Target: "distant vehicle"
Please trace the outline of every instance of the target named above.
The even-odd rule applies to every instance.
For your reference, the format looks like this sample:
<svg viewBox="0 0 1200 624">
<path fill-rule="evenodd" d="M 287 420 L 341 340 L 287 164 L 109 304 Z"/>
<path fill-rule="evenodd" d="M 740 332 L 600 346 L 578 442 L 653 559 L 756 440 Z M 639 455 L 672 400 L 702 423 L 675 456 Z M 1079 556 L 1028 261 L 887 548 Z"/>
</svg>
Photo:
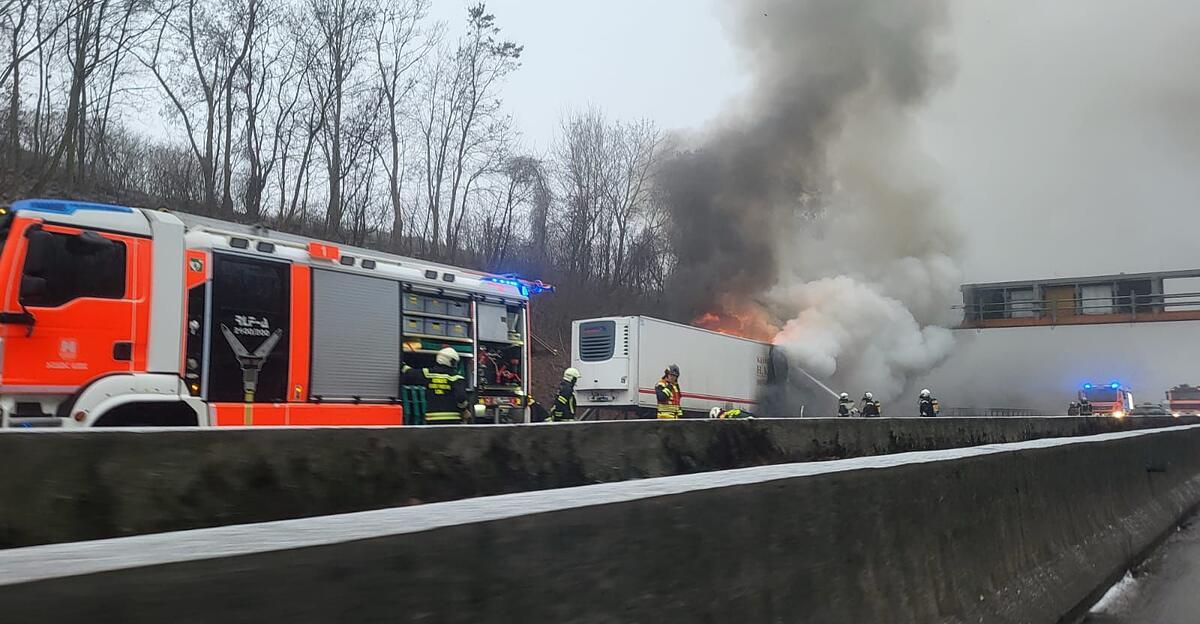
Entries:
<svg viewBox="0 0 1200 624">
<path fill-rule="evenodd" d="M 1200 414 L 1200 387 L 1183 384 L 1175 387 L 1167 391 L 1166 396 L 1168 406 L 1173 415 L 1177 417 L 1188 415 L 1194 416 Z"/>
<path fill-rule="evenodd" d="M 1091 404 L 1093 415 L 1121 418 L 1134 409 L 1134 398 L 1132 392 L 1124 387 L 1118 382 L 1115 381 L 1105 385 L 1098 385 L 1086 382 L 1078 394 L 1079 400 L 1087 399 Z"/>
<path fill-rule="evenodd" d="M 1133 417 L 1146 416 L 1172 416 L 1171 412 L 1165 407 L 1156 403 L 1145 402 L 1138 405 L 1128 412 L 1129 416 Z"/>
</svg>

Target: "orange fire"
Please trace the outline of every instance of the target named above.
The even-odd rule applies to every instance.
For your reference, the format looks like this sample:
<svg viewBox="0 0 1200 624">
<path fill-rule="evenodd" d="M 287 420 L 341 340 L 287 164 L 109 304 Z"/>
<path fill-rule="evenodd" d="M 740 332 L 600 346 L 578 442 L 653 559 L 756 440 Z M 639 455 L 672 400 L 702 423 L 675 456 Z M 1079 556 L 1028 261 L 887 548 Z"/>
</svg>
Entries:
<svg viewBox="0 0 1200 624">
<path fill-rule="evenodd" d="M 766 311 L 757 305 L 740 303 L 732 304 L 726 300 L 719 310 L 707 312 L 693 320 L 693 325 L 718 332 L 765 342 L 772 342 L 780 330 Z"/>
</svg>

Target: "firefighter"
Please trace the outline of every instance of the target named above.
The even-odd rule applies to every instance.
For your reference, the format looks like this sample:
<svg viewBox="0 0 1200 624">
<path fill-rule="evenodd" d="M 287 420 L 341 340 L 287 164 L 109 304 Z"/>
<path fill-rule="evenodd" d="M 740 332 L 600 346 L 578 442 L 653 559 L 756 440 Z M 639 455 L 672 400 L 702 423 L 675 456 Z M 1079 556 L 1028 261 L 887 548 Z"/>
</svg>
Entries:
<svg viewBox="0 0 1200 624">
<path fill-rule="evenodd" d="M 919 401 L 919 413 L 921 417 L 936 417 L 938 413 L 938 402 L 931 394 L 930 389 L 923 389 L 920 394 Z"/>
<path fill-rule="evenodd" d="M 576 408 L 575 385 L 582 374 L 574 367 L 565 369 L 554 405 L 551 407 L 549 421 L 554 422 L 576 421 Z"/>
<path fill-rule="evenodd" d="M 655 391 L 657 402 L 657 419 L 677 419 L 682 417 L 683 413 L 681 406 L 681 390 L 678 382 L 680 374 L 680 370 L 677 364 L 671 364 L 664 372 L 662 379 L 656 384 Z"/>
<path fill-rule="evenodd" d="M 873 394 L 870 392 L 865 392 L 862 398 L 862 402 L 861 413 L 863 417 L 881 417 L 881 403 L 873 398 Z"/>
<path fill-rule="evenodd" d="M 838 417 L 850 417 L 853 413 L 857 411 L 852 400 L 849 398 L 849 394 L 844 392 L 839 395 L 838 408 Z"/>
<path fill-rule="evenodd" d="M 426 424 L 433 425 L 462 423 L 469 405 L 465 378 L 456 371 L 460 356 L 454 348 L 447 347 L 440 350 L 436 356 L 436 365 L 428 368 L 415 369 L 407 365 L 402 368 L 403 384 L 424 386 L 426 392 Z"/>
<path fill-rule="evenodd" d="M 1089 400 L 1086 396 L 1081 396 L 1079 403 L 1079 416 L 1093 416 L 1093 409 L 1091 404 Z"/>
<path fill-rule="evenodd" d="M 710 418 L 729 419 L 755 418 L 754 414 L 746 410 L 735 408 L 727 410 L 721 410 L 720 408 L 714 407 L 710 412 Z"/>
</svg>

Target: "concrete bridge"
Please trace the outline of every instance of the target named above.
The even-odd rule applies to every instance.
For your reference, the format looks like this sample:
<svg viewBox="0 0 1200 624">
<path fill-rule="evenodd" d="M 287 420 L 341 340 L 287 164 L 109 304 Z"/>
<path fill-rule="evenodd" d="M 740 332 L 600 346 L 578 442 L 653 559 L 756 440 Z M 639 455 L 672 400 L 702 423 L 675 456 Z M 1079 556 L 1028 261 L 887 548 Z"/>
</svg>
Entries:
<svg viewBox="0 0 1200 624">
<path fill-rule="evenodd" d="M 582 424 L 491 428 L 126 432 L 19 432 L 0 435 L 0 453 L 10 468 L 0 488 L 0 533 L 9 549 L 0 551 L 0 621 L 241 622 L 288 621 L 783 622 L 1054 622 L 1078 616 L 1200 501 L 1200 426 L 1195 419 L 905 419 Z"/>
</svg>

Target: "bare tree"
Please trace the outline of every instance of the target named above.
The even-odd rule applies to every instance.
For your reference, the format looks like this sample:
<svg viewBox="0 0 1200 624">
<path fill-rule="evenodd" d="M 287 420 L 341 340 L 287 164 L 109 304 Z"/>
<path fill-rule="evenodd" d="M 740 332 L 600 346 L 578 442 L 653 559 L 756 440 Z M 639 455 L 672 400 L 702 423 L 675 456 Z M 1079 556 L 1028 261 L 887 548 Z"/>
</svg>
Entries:
<svg viewBox="0 0 1200 624">
<path fill-rule="evenodd" d="M 221 208 L 228 213 L 232 212 L 231 190 L 233 105 L 233 82 L 246 58 L 255 35 L 260 0 L 227 0 L 221 3 L 203 3 L 199 0 L 181 0 L 181 4 L 174 4 L 159 8 L 157 34 L 149 48 L 138 55 L 139 60 L 152 74 L 168 99 L 174 112 L 183 124 L 187 140 L 199 164 L 204 183 L 203 208 L 209 212 L 217 212 L 217 184 L 222 183 Z M 222 178 L 218 179 L 218 163 L 222 169 Z M 224 141 L 219 140 L 224 129 Z"/>
<path fill-rule="evenodd" d="M 518 67 L 522 47 L 512 42 L 497 39 L 500 32 L 493 15 L 487 12 L 484 3 L 468 8 L 468 31 L 453 50 L 443 50 L 427 73 L 422 114 L 419 124 L 423 144 L 427 205 L 431 219 L 432 231 L 429 236 L 433 254 L 453 257 L 473 184 L 490 168 L 496 166 L 491 160 L 505 149 L 510 121 L 503 113 L 498 91 L 503 78 Z"/>
<path fill-rule="evenodd" d="M 34 55 L 43 55 L 59 36 L 64 26 L 85 6 L 78 3 L 65 3 L 52 0 L 0 0 L 0 32 L 3 36 L 5 56 L 0 63 L 0 93 L 7 87 L 9 96 L 6 126 L 9 155 L 14 165 L 20 162 L 20 112 L 22 97 L 22 65 Z M 41 74 L 39 71 L 39 98 L 41 94 Z M 39 69 L 44 66 L 39 62 Z"/>
<path fill-rule="evenodd" d="M 602 201 L 612 193 L 605 186 L 611 182 L 611 168 L 606 121 L 598 110 L 593 108 L 584 113 L 573 114 L 564 119 L 561 128 L 562 135 L 556 151 L 558 185 L 565 205 L 557 225 L 559 251 L 563 266 L 571 274 L 586 282 L 591 280 L 595 271 L 593 243 L 596 226 L 602 211 Z"/>
<path fill-rule="evenodd" d="M 662 133 L 649 121 L 611 123 L 595 108 L 568 116 L 563 120 L 561 141 L 556 151 L 558 185 L 565 203 L 564 210 L 558 217 L 559 251 L 563 265 L 584 281 L 596 280 L 614 288 L 630 282 L 632 269 L 629 257 L 635 243 L 649 226 L 654 198 L 654 175 L 663 141 Z M 642 243 L 638 253 L 646 253 L 647 247 Z"/>
<path fill-rule="evenodd" d="M 302 104 L 304 64 L 288 31 L 286 8 L 280 4 L 264 4 L 260 9 L 257 32 L 251 41 L 248 56 L 242 67 L 241 91 L 244 99 L 246 171 L 245 190 L 242 198 L 247 220 L 255 223 L 262 218 L 264 198 L 268 184 L 277 165 L 286 170 L 291 146 L 297 131 L 296 114 Z M 286 174 L 280 178 L 279 199 L 279 214 L 283 215 L 288 180 Z"/>
<path fill-rule="evenodd" d="M 498 267 L 504 263 L 515 244 L 518 211 L 523 207 L 535 206 L 540 194 L 546 187 L 546 173 L 541 162 L 530 156 L 517 156 L 508 159 L 503 169 L 499 192 L 494 193 L 496 200 L 494 206 L 483 219 L 484 226 L 479 234 L 486 267 Z"/>
<path fill-rule="evenodd" d="M 404 234 L 403 190 L 407 155 L 407 136 L 405 130 L 405 107 L 417 83 L 413 68 L 423 60 L 437 39 L 437 33 L 423 34 L 420 26 L 428 10 L 428 0 L 409 0 L 387 7 L 382 11 L 375 34 L 376 65 L 383 102 L 383 123 L 386 128 L 386 142 L 377 142 L 375 150 L 383 165 L 388 180 L 388 198 L 392 215 L 391 246 L 399 250 Z"/>
<path fill-rule="evenodd" d="M 346 204 L 343 194 L 344 183 L 350 172 L 351 163 L 347 160 L 343 145 L 347 128 L 346 114 L 356 99 L 370 91 L 370 86 L 360 70 L 367 57 L 377 15 L 377 5 L 369 0 L 308 0 L 308 10 L 313 30 L 312 40 L 306 43 L 310 48 L 309 59 L 312 64 L 309 79 L 310 90 L 325 108 L 319 142 L 325 159 L 328 192 L 324 228 L 326 232 L 336 235 L 341 227 Z"/>
<path fill-rule="evenodd" d="M 614 237 L 617 243 L 613 260 L 614 265 L 610 285 L 615 286 L 628 280 L 628 264 L 626 255 L 637 226 L 636 219 L 645 212 L 652 197 L 652 180 L 663 139 L 661 132 L 650 121 L 644 120 L 630 124 L 618 124 L 615 128 L 614 148 L 616 161 L 616 183 L 612 188 L 613 196 L 606 202 L 612 212 L 612 221 L 615 227 Z"/>
<path fill-rule="evenodd" d="M 120 64 L 117 60 L 132 38 L 131 20 L 141 9 L 137 3 L 121 3 L 116 0 L 71 0 L 62 27 L 67 33 L 65 47 L 68 82 L 68 101 L 56 147 L 30 191 L 39 195 L 64 164 L 68 177 L 76 178 L 78 170 L 86 161 L 89 100 L 89 86 L 93 75 L 108 63 Z"/>
</svg>

